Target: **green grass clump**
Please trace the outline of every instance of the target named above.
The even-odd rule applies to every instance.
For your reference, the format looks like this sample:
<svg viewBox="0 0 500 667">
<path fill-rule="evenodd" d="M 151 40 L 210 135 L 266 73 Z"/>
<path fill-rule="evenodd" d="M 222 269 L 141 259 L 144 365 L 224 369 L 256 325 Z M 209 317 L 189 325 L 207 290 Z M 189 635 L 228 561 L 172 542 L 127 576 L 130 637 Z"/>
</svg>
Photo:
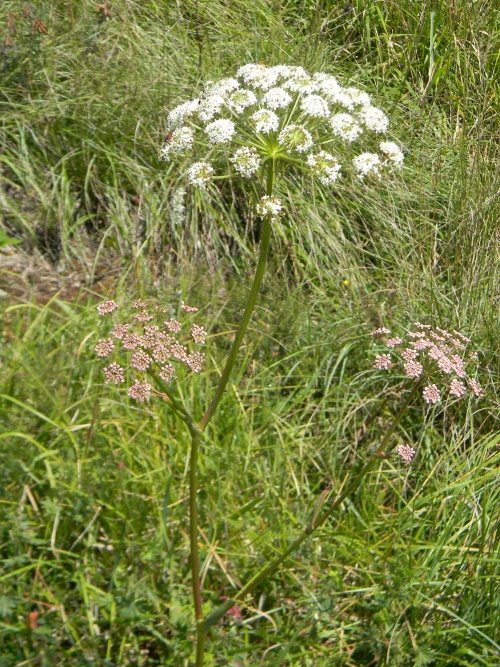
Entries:
<svg viewBox="0 0 500 667">
<path fill-rule="evenodd" d="M 183 397 L 198 417 L 206 409 L 227 353 L 254 266 L 258 229 L 247 204 L 253 195 L 225 184 L 216 193 L 186 194 L 185 220 L 178 223 L 171 200 L 184 184 L 184 174 L 158 162 L 155 152 L 164 134 L 166 111 L 201 87 L 203 81 L 232 73 L 246 61 L 295 63 L 336 74 L 367 89 L 392 116 L 391 133 L 406 149 L 404 176 L 389 188 L 327 189 L 294 177 L 280 183 L 287 214 L 273 229 L 271 266 L 234 374 L 201 453 L 202 573 L 206 603 L 218 603 L 305 526 L 318 493 L 329 483 L 340 489 L 351 466 L 358 469 L 371 447 L 381 439 L 401 396 L 401 383 L 389 386 L 373 373 L 367 333 L 382 323 L 396 329 L 418 318 L 471 334 L 486 372 L 487 397 L 458 411 L 452 405 L 428 415 L 421 403 L 405 419 L 399 436 L 419 448 L 416 463 L 408 468 L 391 458 L 371 475 L 337 515 L 240 609 L 214 630 L 208 649 L 212 665 L 325 666 L 337 665 L 496 666 L 500 658 L 498 436 L 499 147 L 498 124 L 500 33 L 494 3 L 326 2 L 111 2 L 29 3 L 5 0 L 0 86 L 2 148 L 0 154 L 0 237 L 16 238 L 23 253 L 46 258 L 61 275 L 79 271 L 84 286 L 76 299 L 36 300 L 36 287 L 22 299 L 10 299 L 10 272 L 2 276 L 0 395 L 0 665 L 190 665 L 193 637 L 187 525 L 188 439 L 183 425 L 157 400 L 141 406 L 105 384 L 93 347 L 103 327 L 94 307 L 100 297 L 92 287 L 102 268 L 122 260 L 121 270 L 108 287 L 121 300 L 140 293 L 176 303 L 178 290 L 198 306 L 209 337 L 207 370 L 182 385 Z"/>
</svg>

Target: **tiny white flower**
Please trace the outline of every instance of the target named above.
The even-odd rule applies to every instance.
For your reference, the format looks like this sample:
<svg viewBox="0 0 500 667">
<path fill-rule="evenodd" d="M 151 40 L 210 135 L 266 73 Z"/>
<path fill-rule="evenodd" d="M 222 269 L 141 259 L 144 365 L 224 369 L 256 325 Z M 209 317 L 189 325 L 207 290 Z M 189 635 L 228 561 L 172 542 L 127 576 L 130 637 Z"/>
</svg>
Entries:
<svg viewBox="0 0 500 667">
<path fill-rule="evenodd" d="M 351 115 L 346 113 L 336 113 L 329 119 L 333 134 L 340 137 L 348 142 L 354 141 L 363 131 L 362 127 L 357 123 L 355 118 Z"/>
<path fill-rule="evenodd" d="M 214 172 L 212 165 L 206 162 L 196 162 L 189 168 L 188 173 L 188 180 L 191 185 L 197 186 L 203 189 L 206 189 L 206 184 L 211 178 Z"/>
<path fill-rule="evenodd" d="M 279 108 L 286 108 L 292 101 L 292 97 L 282 88 L 278 87 L 274 87 L 267 91 L 263 97 L 262 102 L 267 105 L 270 109 L 275 110 Z"/>
<path fill-rule="evenodd" d="M 248 90 L 244 89 L 240 89 L 231 94 L 226 103 L 228 107 L 232 109 L 235 113 L 239 114 L 243 112 L 246 108 L 253 105 L 257 103 L 257 98 L 253 91 Z"/>
<path fill-rule="evenodd" d="M 403 163 L 404 159 L 404 154 L 396 143 L 392 142 L 380 142 L 380 148 L 381 152 L 387 156 L 387 160 L 391 161 L 395 167 L 401 167 Z"/>
<path fill-rule="evenodd" d="M 358 175 L 361 179 L 365 176 L 372 173 L 377 176 L 380 175 L 379 169 L 380 159 L 377 154 L 367 152 L 356 156 L 353 160 L 353 166 Z"/>
<path fill-rule="evenodd" d="M 282 201 L 278 198 L 265 195 L 258 203 L 256 209 L 257 214 L 261 217 L 270 216 L 272 221 L 277 220 L 280 215 L 283 208 Z"/>
<path fill-rule="evenodd" d="M 213 94 L 215 95 L 210 95 L 200 102 L 198 109 L 198 116 L 202 122 L 207 122 L 213 119 L 216 114 L 219 113 L 223 106 L 225 100 L 223 96 L 218 94 Z"/>
<path fill-rule="evenodd" d="M 330 111 L 327 103 L 325 99 L 318 95 L 312 94 L 303 98 L 301 102 L 301 110 L 305 113 L 311 116 L 319 118 L 326 118 L 330 115 Z"/>
<path fill-rule="evenodd" d="M 341 166 L 332 155 L 325 151 L 320 151 L 317 155 L 310 154 L 307 159 L 307 163 L 318 177 L 321 183 L 325 185 L 330 185 L 336 182 L 340 174 Z"/>
<path fill-rule="evenodd" d="M 278 137 L 279 142 L 291 149 L 295 149 L 299 152 L 304 152 L 311 148 L 313 144 L 312 136 L 309 131 L 304 128 L 303 126 L 292 124 L 281 131 Z"/>
<path fill-rule="evenodd" d="M 259 169 L 260 163 L 260 159 L 255 148 L 251 147 L 241 147 L 236 151 L 234 155 L 230 160 L 234 165 L 236 171 L 245 177 L 250 177 Z"/>
<path fill-rule="evenodd" d="M 230 142 L 235 132 L 235 124 L 231 120 L 225 119 L 220 119 L 215 121 L 214 121 L 205 127 L 205 131 L 208 136 L 210 144 L 214 145 L 228 143 Z"/>
<path fill-rule="evenodd" d="M 253 114 L 251 117 L 252 121 L 255 123 L 255 127 L 257 132 L 266 134 L 273 131 L 277 131 L 279 124 L 279 119 L 277 115 L 272 111 L 265 109 L 261 109 Z"/>
<path fill-rule="evenodd" d="M 389 125 L 389 119 L 383 111 L 377 107 L 369 105 L 362 108 L 358 115 L 361 121 L 365 124 L 368 129 L 378 133 L 384 133 L 387 129 Z"/>
</svg>

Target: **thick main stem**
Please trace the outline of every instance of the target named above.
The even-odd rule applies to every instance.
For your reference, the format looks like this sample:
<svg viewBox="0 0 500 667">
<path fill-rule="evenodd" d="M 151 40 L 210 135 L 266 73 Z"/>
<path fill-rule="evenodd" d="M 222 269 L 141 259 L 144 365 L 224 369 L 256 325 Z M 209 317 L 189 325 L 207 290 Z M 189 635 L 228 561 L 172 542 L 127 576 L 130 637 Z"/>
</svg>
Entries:
<svg viewBox="0 0 500 667">
<path fill-rule="evenodd" d="M 190 553 L 192 577 L 193 598 L 197 623 L 203 620 L 201 588 L 199 569 L 198 526 L 198 508 L 197 504 L 198 486 L 198 454 L 201 437 L 201 432 L 194 426 L 190 424 L 191 442 L 190 471 L 190 495 L 189 499 L 190 517 Z"/>
<path fill-rule="evenodd" d="M 281 554 L 259 572 L 229 600 L 214 610 L 205 620 L 204 624 L 207 631 L 213 625 L 234 605 L 236 601 L 240 601 L 260 583 L 270 575 L 319 527 L 323 524 L 348 495 L 352 494 L 358 487 L 365 475 L 370 472 L 388 448 L 390 440 L 398 424 L 406 411 L 420 384 L 416 382 L 397 414 L 391 426 L 385 435 L 380 445 L 359 473 L 353 477 L 345 489 L 330 506 L 306 527 L 301 535 Z"/>
<path fill-rule="evenodd" d="M 203 431 L 212 417 L 221 399 L 227 384 L 236 360 L 237 355 L 252 314 L 259 292 L 260 287 L 265 271 L 270 242 L 271 232 L 271 223 L 270 216 L 266 216 L 263 221 L 259 257 L 256 271 L 245 310 L 240 323 L 229 355 L 214 396 L 207 410 L 198 425 L 199 430 Z M 268 166 L 267 181 L 266 191 L 270 197 L 273 192 L 275 176 L 275 161 L 271 159 Z"/>
<path fill-rule="evenodd" d="M 244 313 L 236 334 L 227 362 L 214 395 L 205 414 L 197 427 L 187 418 L 191 436 L 190 479 L 190 543 L 193 595 L 196 619 L 196 667 L 203 667 L 206 635 L 209 626 L 203 617 L 201 587 L 199 568 L 198 531 L 198 514 L 197 499 L 198 485 L 197 466 L 199 446 L 203 432 L 217 408 L 227 384 L 257 299 L 260 287 L 265 271 L 271 236 L 271 223 L 270 216 L 266 216 L 263 221 L 259 257 L 256 271 Z M 268 166 L 266 189 L 267 195 L 272 196 L 275 178 L 275 160 L 271 159 Z"/>
</svg>

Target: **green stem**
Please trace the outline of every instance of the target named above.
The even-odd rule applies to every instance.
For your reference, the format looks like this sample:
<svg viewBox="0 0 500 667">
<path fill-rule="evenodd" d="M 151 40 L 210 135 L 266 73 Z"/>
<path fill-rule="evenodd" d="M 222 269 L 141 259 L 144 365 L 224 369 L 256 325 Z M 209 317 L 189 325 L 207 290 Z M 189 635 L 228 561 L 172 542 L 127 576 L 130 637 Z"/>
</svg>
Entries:
<svg viewBox="0 0 500 667">
<path fill-rule="evenodd" d="M 205 619 L 204 624 L 206 631 L 215 624 L 236 602 L 240 601 L 260 583 L 271 574 L 319 527 L 323 524 L 348 495 L 352 494 L 358 487 L 365 475 L 370 472 L 388 448 L 389 442 L 396 428 L 407 409 L 421 382 L 416 382 L 400 409 L 378 448 L 359 473 L 353 477 L 346 488 L 326 510 L 310 522 L 303 532 L 287 549 L 259 572 L 229 600 L 218 607 Z"/>
<path fill-rule="evenodd" d="M 252 286 L 242 319 L 239 326 L 228 358 L 223 372 L 213 398 L 207 410 L 198 425 L 199 430 L 203 431 L 211 419 L 220 402 L 236 360 L 237 355 L 253 311 L 259 292 L 260 287 L 265 271 L 270 242 L 271 232 L 271 222 L 269 216 L 266 216 L 263 221 L 262 233 L 258 263 Z M 268 166 L 266 191 L 270 197 L 273 192 L 275 177 L 275 160 L 271 159 Z"/>
<path fill-rule="evenodd" d="M 201 432 L 193 424 L 189 424 L 191 439 L 190 472 L 190 495 L 189 499 L 190 517 L 190 549 L 193 596 L 197 626 L 203 619 L 202 604 L 201 587 L 199 571 L 198 526 L 198 508 L 197 504 L 198 482 L 198 472 L 197 467 L 199 446 L 201 439 Z M 197 630 L 199 640 L 200 631 Z M 196 664 L 198 666 L 198 660 Z"/>
</svg>

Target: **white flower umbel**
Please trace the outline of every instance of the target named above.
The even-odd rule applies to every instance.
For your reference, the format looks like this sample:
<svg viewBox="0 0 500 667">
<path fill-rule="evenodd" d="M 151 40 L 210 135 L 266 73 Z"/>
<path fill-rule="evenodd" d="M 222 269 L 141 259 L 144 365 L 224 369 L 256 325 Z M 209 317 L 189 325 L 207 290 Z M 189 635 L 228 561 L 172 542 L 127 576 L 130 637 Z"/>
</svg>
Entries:
<svg viewBox="0 0 500 667">
<path fill-rule="evenodd" d="M 330 123 L 333 134 L 350 143 L 357 139 L 363 132 L 362 127 L 357 123 L 355 118 L 351 115 L 346 113 L 336 113 L 330 119 Z"/>
<path fill-rule="evenodd" d="M 224 104 L 225 100 L 223 96 L 219 94 L 213 94 L 215 95 L 210 95 L 200 102 L 198 109 L 198 115 L 199 119 L 203 122 L 207 122 L 212 120 L 216 114 L 220 112 Z"/>
<path fill-rule="evenodd" d="M 352 108 L 358 106 L 362 106 L 367 107 L 371 105 L 371 99 L 369 94 L 354 87 L 349 87 L 344 90 L 346 96 L 352 103 Z"/>
<path fill-rule="evenodd" d="M 279 117 L 272 111 L 265 109 L 261 109 L 253 114 L 251 118 L 255 125 L 256 132 L 260 133 L 267 134 L 278 129 L 279 123 Z"/>
<path fill-rule="evenodd" d="M 226 119 L 220 119 L 215 121 L 214 121 L 205 127 L 205 130 L 208 136 L 210 144 L 212 145 L 229 143 L 233 137 L 235 130 L 235 125 L 233 121 Z"/>
<path fill-rule="evenodd" d="M 301 75 L 295 76 L 286 81 L 282 84 L 283 88 L 297 93 L 308 94 L 318 91 L 318 84 L 309 75 L 305 74 L 306 75 Z"/>
<path fill-rule="evenodd" d="M 225 97 L 229 94 L 236 90 L 240 87 L 240 83 L 234 78 L 226 78 L 220 80 L 216 82 L 211 82 L 206 86 L 207 92 L 210 96 L 215 95 L 219 95 Z"/>
<path fill-rule="evenodd" d="M 343 179 L 360 177 L 370 184 L 368 177 L 396 171 L 403 163 L 403 151 L 393 142 L 373 140 L 374 136 L 387 130 L 389 121 L 383 111 L 372 104 L 369 94 L 354 86 L 344 85 L 332 74 L 320 72 L 310 73 L 300 66 L 280 65 L 269 67 L 259 63 L 249 63 L 239 68 L 235 76 L 208 82 L 200 96 L 176 107 L 168 115 L 168 135 L 159 152 L 161 158 L 171 161 L 181 155 L 190 158 L 189 181 L 203 188 L 216 173 L 221 181 L 234 176 L 259 179 L 259 188 L 264 186 L 266 168 L 276 166 L 275 174 L 280 174 L 285 170 L 302 170 L 329 186 L 337 183 L 341 173 Z M 360 146 L 354 153 L 349 145 L 354 142 Z"/>
<path fill-rule="evenodd" d="M 380 176 L 380 172 L 379 168 L 380 164 L 380 157 L 376 154 L 367 152 L 356 156 L 353 160 L 353 167 L 358 176 L 362 179 L 368 175 Z"/>
<path fill-rule="evenodd" d="M 339 162 L 329 153 L 325 151 L 320 151 L 317 155 L 310 154 L 307 159 L 307 164 L 311 167 L 313 172 L 317 175 L 321 183 L 325 185 L 331 185 L 335 183 L 340 176 L 341 166 Z"/>
<path fill-rule="evenodd" d="M 281 214 L 283 207 L 282 201 L 278 198 L 266 195 L 257 203 L 256 210 L 257 214 L 261 217 L 270 216 L 271 220 L 274 221 L 278 219 Z"/>
<path fill-rule="evenodd" d="M 188 118 L 192 116 L 197 112 L 201 102 L 202 101 L 198 98 L 188 101 L 179 105 L 169 112 L 168 117 L 168 128 L 172 130 L 181 125 Z"/>
<path fill-rule="evenodd" d="M 246 84 L 258 89 L 267 90 L 275 85 L 278 79 L 278 72 L 276 72 L 274 68 L 269 68 L 259 64 L 249 64 L 240 68 L 237 73 L 237 76 L 243 79 Z"/>
<path fill-rule="evenodd" d="M 186 208 L 185 204 L 186 200 L 186 192 L 185 188 L 181 187 L 174 191 L 171 199 L 169 208 L 171 225 L 179 225 L 184 223 L 186 218 Z"/>
<path fill-rule="evenodd" d="M 304 113 L 313 117 L 322 118 L 327 118 L 330 114 L 329 106 L 325 99 L 318 95 L 312 94 L 303 98 L 301 102 L 301 109 Z"/>
<path fill-rule="evenodd" d="M 259 169 L 261 161 L 255 148 L 251 147 L 241 147 L 236 151 L 234 155 L 230 160 L 233 163 L 236 170 L 239 174 L 247 178 L 252 176 Z"/>
<path fill-rule="evenodd" d="M 287 91 L 282 88 L 278 87 L 274 87 L 267 91 L 263 97 L 262 100 L 265 105 L 271 109 L 274 110 L 288 107 L 292 101 L 292 98 Z"/>
<path fill-rule="evenodd" d="M 241 114 L 247 107 L 255 105 L 257 102 L 257 98 L 253 91 L 248 90 L 244 89 L 240 89 L 231 94 L 227 100 L 227 106 L 231 109 L 237 114 Z"/>
<path fill-rule="evenodd" d="M 360 119 L 369 130 L 378 133 L 383 133 L 387 131 L 389 124 L 389 119 L 383 111 L 377 107 L 369 105 L 362 108 L 358 115 Z"/>
<path fill-rule="evenodd" d="M 160 150 L 160 157 L 168 162 L 171 153 L 181 153 L 181 152 L 192 148 L 194 141 L 194 132 L 191 128 L 184 126 L 175 129 L 164 142 Z"/>
<path fill-rule="evenodd" d="M 392 163 L 396 167 L 402 167 L 404 160 L 404 154 L 396 143 L 392 142 L 380 142 L 380 151 L 386 156 L 386 160 Z"/>
<path fill-rule="evenodd" d="M 191 185 L 197 186 L 203 189 L 206 189 L 206 183 L 210 180 L 214 173 L 214 170 L 211 164 L 206 162 L 197 162 L 192 165 L 188 171 L 188 180 Z"/>
<path fill-rule="evenodd" d="M 292 124 L 283 129 L 280 133 L 278 137 L 279 142 L 288 148 L 300 152 L 304 152 L 310 149 L 313 144 L 312 136 L 310 132 L 301 125 Z"/>
</svg>

